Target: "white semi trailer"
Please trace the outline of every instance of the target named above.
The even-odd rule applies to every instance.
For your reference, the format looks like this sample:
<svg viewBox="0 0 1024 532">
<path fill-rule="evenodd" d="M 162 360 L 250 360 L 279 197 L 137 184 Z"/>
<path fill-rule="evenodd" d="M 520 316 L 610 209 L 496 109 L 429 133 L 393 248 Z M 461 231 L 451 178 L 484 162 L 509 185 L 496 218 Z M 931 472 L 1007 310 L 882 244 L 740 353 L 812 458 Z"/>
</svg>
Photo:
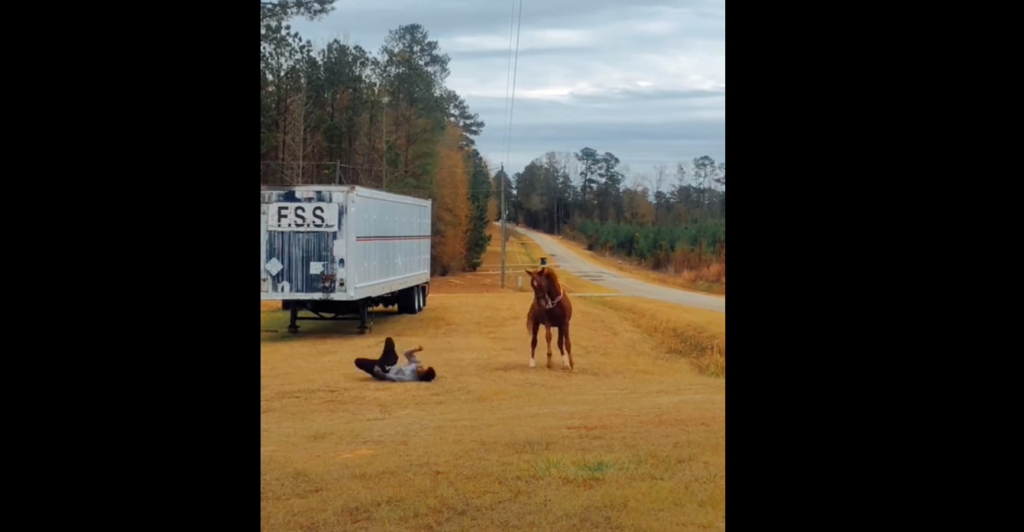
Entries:
<svg viewBox="0 0 1024 532">
<path fill-rule="evenodd" d="M 425 307 L 429 289 L 431 230 L 431 201 L 357 186 L 305 185 L 301 186 L 261 186 L 261 300 L 280 300 L 284 309 L 290 311 L 289 332 L 297 333 L 297 320 L 358 320 L 360 333 L 368 331 L 372 321 L 371 309 L 379 305 L 397 306 L 399 312 L 416 314 Z M 312 315 L 299 315 L 300 310 Z"/>
</svg>

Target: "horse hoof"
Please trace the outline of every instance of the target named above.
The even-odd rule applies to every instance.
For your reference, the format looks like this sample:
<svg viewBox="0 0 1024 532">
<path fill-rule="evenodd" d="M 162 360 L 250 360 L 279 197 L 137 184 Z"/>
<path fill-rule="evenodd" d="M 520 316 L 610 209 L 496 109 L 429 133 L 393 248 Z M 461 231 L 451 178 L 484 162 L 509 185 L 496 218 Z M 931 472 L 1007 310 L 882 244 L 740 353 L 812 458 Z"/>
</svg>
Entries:
<svg viewBox="0 0 1024 532">
<path fill-rule="evenodd" d="M 531 359 L 529 366 L 530 368 L 534 368 L 535 366 L 535 361 Z"/>
</svg>

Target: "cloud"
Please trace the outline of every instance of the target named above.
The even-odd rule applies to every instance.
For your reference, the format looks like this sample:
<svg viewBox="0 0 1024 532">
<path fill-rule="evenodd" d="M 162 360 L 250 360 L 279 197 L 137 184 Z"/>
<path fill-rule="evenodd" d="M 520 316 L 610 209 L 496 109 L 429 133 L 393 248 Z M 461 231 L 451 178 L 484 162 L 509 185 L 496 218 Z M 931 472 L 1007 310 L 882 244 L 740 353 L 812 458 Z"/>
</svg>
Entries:
<svg viewBox="0 0 1024 532">
<path fill-rule="evenodd" d="M 641 0 L 630 2 L 603 0 L 565 0 L 541 2 L 523 1 L 513 117 L 507 166 L 515 172 L 546 151 L 577 151 L 585 146 L 614 153 L 635 172 L 648 172 L 655 163 L 669 164 L 707 154 L 718 160 L 725 160 L 725 29 L 724 0 Z M 505 160 L 504 136 L 511 1 L 438 0 L 426 3 L 416 0 L 338 0 L 334 13 L 320 21 L 293 21 L 293 27 L 318 44 L 348 35 L 350 42 L 377 52 L 388 31 L 409 23 L 421 23 L 451 57 L 448 85 L 466 98 L 471 107 L 488 124 L 477 145 L 493 164 Z"/>
</svg>

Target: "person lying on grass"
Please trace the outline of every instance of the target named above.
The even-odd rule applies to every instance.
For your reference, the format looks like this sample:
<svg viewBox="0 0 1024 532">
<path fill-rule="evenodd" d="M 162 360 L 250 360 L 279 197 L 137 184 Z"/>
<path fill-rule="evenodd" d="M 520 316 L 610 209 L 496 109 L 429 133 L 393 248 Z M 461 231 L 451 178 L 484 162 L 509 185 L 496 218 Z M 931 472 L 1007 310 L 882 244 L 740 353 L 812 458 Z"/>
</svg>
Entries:
<svg viewBox="0 0 1024 532">
<path fill-rule="evenodd" d="M 354 359 L 356 367 L 374 376 L 374 366 L 378 367 L 382 372 L 387 373 L 394 366 L 398 363 L 398 355 L 395 348 L 395 343 L 391 337 L 386 337 L 385 344 L 381 356 L 376 360 L 361 358 Z"/>
<path fill-rule="evenodd" d="M 354 362 L 356 367 L 378 380 L 382 380 L 398 382 L 409 382 L 414 381 L 431 382 L 437 375 L 432 367 L 424 367 L 413 353 L 424 350 L 421 345 L 404 353 L 405 358 L 410 362 L 404 366 L 396 365 L 398 360 L 393 339 L 389 336 L 385 341 L 383 353 L 378 360 L 363 358 L 357 358 Z"/>
</svg>

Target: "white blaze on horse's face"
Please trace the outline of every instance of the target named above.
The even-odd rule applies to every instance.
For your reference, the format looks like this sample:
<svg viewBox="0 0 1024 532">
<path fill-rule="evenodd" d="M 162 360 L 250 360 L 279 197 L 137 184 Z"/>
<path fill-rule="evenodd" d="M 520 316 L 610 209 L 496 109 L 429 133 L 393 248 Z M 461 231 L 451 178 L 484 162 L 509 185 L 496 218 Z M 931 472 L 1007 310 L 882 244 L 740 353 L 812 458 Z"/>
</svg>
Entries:
<svg viewBox="0 0 1024 532">
<path fill-rule="evenodd" d="M 527 272 L 531 277 L 531 285 L 537 297 L 542 297 L 546 296 L 546 294 L 542 284 L 538 279 L 538 272 L 534 271 L 527 270 Z"/>
<path fill-rule="evenodd" d="M 542 275 L 543 269 L 533 272 L 526 270 L 531 276 L 531 284 L 535 293 L 535 301 L 545 309 L 552 309 L 561 299 L 561 293 L 553 300 L 548 292 L 549 288 L 549 280 Z"/>
</svg>

